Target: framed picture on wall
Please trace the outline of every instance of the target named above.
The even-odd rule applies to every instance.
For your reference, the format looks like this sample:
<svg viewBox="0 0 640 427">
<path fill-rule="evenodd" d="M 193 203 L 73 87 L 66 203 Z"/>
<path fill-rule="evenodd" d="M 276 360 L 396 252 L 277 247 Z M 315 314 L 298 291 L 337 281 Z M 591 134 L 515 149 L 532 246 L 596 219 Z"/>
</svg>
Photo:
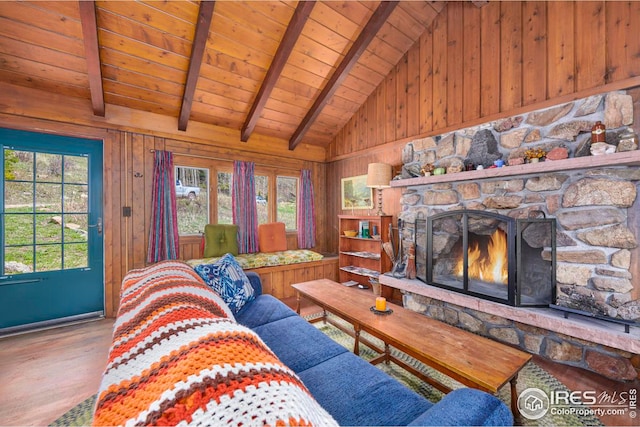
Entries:
<svg viewBox="0 0 640 427">
<path fill-rule="evenodd" d="M 351 177 L 341 179 L 341 207 L 343 210 L 350 209 L 373 209 L 373 204 L 372 189 L 366 186 L 367 174 Z"/>
</svg>

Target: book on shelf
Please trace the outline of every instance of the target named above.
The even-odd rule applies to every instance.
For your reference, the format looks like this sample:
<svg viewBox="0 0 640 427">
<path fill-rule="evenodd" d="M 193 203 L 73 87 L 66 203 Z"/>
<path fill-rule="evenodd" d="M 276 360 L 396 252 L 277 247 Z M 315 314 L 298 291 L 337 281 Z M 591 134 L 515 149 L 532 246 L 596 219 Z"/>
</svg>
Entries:
<svg viewBox="0 0 640 427">
<path fill-rule="evenodd" d="M 341 270 L 355 274 L 364 276 L 377 278 L 378 277 L 380 273 L 374 270 L 369 269 L 357 266 L 349 265 L 351 266 L 346 266 L 340 267 Z"/>
</svg>

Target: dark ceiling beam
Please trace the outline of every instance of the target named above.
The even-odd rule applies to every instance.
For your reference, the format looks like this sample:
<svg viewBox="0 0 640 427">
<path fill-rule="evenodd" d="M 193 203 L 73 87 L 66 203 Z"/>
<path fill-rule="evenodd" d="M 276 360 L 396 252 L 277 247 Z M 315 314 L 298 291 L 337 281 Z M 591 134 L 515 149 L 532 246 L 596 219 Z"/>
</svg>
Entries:
<svg viewBox="0 0 640 427">
<path fill-rule="evenodd" d="M 105 106 L 102 80 L 97 27 L 96 10 L 94 1 L 79 1 L 79 7 L 87 67 L 88 76 L 91 100 L 94 115 L 104 117 L 105 115 Z"/>
<path fill-rule="evenodd" d="M 331 77 L 314 103 L 292 136 L 289 142 L 289 149 L 292 150 L 300 143 L 304 135 L 309 129 L 324 107 L 342 83 L 358 60 L 384 24 L 399 2 L 397 1 L 383 1 L 379 5 L 346 55 Z"/>
<path fill-rule="evenodd" d="M 190 59 L 178 123 L 178 129 L 182 131 L 186 131 L 189 119 L 198 78 L 213 16 L 215 1 L 202 0 L 200 4 Z"/>
<path fill-rule="evenodd" d="M 254 129 L 256 124 L 277 81 L 297 41 L 312 10 L 315 5 L 315 1 L 300 1 L 298 4 L 274 57 L 250 110 L 241 131 L 241 141 L 247 142 Z"/>
</svg>

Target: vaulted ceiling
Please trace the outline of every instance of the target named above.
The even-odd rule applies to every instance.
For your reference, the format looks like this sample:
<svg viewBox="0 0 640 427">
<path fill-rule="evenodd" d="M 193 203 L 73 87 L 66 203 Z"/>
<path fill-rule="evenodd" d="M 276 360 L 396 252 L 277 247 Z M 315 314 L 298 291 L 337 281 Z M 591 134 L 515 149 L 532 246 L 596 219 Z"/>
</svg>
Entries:
<svg viewBox="0 0 640 427">
<path fill-rule="evenodd" d="M 190 122 L 197 121 L 239 130 L 245 142 L 255 133 L 288 140 L 291 150 L 300 142 L 326 146 L 431 23 L 446 2 L 418 1 L 382 2 L 376 1 L 217 1 L 0 1 L 0 81 L 89 100 L 95 116 L 102 116 L 113 105 L 170 116 L 178 119 L 178 130 L 186 130 Z"/>
</svg>

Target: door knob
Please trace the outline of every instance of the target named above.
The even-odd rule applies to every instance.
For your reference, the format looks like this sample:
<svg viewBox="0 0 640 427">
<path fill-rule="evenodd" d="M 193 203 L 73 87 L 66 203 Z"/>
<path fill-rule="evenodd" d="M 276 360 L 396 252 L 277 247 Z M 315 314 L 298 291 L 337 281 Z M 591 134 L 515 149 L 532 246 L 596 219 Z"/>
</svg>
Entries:
<svg viewBox="0 0 640 427">
<path fill-rule="evenodd" d="M 100 216 L 97 220 L 97 223 L 93 225 L 89 225 L 90 228 L 96 228 L 99 235 L 101 235 L 103 230 L 102 218 Z"/>
</svg>

